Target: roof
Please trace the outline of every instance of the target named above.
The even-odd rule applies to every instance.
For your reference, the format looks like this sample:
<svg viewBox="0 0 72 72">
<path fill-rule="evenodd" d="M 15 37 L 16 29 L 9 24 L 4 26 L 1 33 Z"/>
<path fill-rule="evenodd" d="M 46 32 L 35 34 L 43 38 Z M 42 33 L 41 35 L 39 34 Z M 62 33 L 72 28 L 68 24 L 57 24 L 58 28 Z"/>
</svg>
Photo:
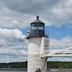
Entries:
<svg viewBox="0 0 72 72">
<path fill-rule="evenodd" d="M 39 18 L 39 16 L 37 16 L 37 19 L 33 22 L 31 23 L 43 23 L 44 24 Z"/>
</svg>

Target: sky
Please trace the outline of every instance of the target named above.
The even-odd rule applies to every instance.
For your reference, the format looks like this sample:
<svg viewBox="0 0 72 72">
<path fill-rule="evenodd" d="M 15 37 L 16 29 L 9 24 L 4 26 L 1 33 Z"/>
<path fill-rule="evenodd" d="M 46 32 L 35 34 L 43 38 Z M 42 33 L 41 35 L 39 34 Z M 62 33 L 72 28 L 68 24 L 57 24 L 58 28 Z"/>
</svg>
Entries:
<svg viewBox="0 0 72 72">
<path fill-rule="evenodd" d="M 44 22 L 46 26 L 46 30 L 45 28 L 47 35 L 48 33 L 50 43 L 49 50 L 50 48 L 53 52 L 54 49 L 62 49 L 70 47 L 72 47 L 72 0 L 0 0 L 0 60 L 1 64 L 3 62 L 10 62 L 25 61 L 27 60 L 27 56 L 23 54 L 26 53 L 27 53 L 27 46 L 28 42 L 24 39 L 26 35 L 26 33 L 29 29 L 30 23 L 34 21 L 35 20 L 37 15 L 41 16 L 40 17 L 40 20 Z M 72 58 L 60 58 L 62 57 L 54 58 L 53 57 L 48 59 L 51 61 L 72 61 Z"/>
</svg>

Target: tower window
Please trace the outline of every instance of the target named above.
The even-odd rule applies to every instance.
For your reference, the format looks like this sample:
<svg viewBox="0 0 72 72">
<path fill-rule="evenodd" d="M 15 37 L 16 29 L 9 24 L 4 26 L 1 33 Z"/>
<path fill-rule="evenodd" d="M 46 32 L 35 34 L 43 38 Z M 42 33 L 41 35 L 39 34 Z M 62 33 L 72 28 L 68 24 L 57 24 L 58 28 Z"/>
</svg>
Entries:
<svg viewBox="0 0 72 72">
<path fill-rule="evenodd" d="M 32 27 L 33 30 L 40 29 L 38 30 L 43 30 L 43 27 Z"/>
<path fill-rule="evenodd" d="M 43 27 L 40 27 L 37 29 L 42 30 L 43 30 Z"/>
<path fill-rule="evenodd" d="M 38 29 L 36 27 L 32 27 L 33 31 L 34 30 Z"/>
</svg>

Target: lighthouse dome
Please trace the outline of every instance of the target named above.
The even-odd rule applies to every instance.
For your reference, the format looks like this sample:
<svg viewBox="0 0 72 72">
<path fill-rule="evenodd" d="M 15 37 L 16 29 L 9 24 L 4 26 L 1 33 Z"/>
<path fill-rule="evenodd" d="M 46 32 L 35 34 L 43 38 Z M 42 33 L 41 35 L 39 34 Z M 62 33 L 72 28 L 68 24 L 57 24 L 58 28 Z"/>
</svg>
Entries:
<svg viewBox="0 0 72 72">
<path fill-rule="evenodd" d="M 41 23 L 44 24 L 39 18 L 39 16 L 37 16 L 37 19 L 33 22 L 31 24 L 37 23 Z"/>
<path fill-rule="evenodd" d="M 37 19 L 33 22 L 31 24 L 31 36 L 34 37 L 43 37 L 45 34 L 45 24 L 43 22 L 39 20 L 39 16 L 37 16 Z"/>
</svg>

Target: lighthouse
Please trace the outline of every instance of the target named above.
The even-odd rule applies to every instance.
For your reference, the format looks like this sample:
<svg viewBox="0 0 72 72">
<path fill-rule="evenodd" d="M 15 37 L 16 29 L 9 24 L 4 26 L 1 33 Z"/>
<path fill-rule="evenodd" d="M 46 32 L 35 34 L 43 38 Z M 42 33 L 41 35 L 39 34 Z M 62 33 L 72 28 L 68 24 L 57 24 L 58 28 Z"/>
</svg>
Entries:
<svg viewBox="0 0 72 72">
<path fill-rule="evenodd" d="M 33 22 L 30 24 L 30 32 L 28 32 L 27 38 L 29 42 L 28 45 L 28 66 L 27 64 L 28 67 L 27 72 L 47 72 L 47 57 L 43 55 L 47 54 L 46 53 L 46 49 L 48 48 L 48 37 L 46 33 L 45 32 L 45 25 L 39 18 L 39 16 L 37 16 L 37 19 Z"/>
</svg>

